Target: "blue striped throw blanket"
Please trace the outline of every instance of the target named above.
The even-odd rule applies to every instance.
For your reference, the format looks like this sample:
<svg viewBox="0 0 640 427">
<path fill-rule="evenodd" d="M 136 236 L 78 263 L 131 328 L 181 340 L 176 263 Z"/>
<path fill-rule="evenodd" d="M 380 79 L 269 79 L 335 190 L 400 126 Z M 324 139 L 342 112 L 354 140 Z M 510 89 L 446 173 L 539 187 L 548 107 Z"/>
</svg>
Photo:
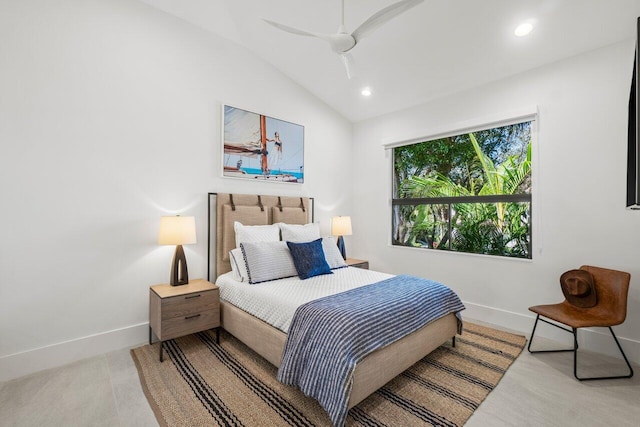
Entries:
<svg viewBox="0 0 640 427">
<path fill-rule="evenodd" d="M 328 414 L 335 426 L 343 426 L 348 412 L 347 407 L 353 381 L 353 374 L 356 364 L 372 352 L 402 338 L 429 323 L 451 313 L 458 315 L 458 333 L 462 332 L 459 312 L 465 308 L 457 295 L 449 288 L 436 282 L 406 275 L 401 275 L 372 284 L 312 301 L 298 307 L 292 320 L 277 378 L 282 383 L 296 386 L 307 395 L 316 399 Z"/>
</svg>

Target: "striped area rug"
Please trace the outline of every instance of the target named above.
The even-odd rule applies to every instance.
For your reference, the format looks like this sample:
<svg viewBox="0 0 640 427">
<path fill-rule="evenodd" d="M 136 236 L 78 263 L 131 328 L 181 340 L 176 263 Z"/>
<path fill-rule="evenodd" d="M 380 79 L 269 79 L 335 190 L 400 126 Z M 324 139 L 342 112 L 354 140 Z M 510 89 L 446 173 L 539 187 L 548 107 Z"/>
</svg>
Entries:
<svg viewBox="0 0 640 427">
<path fill-rule="evenodd" d="M 165 363 L 158 362 L 158 344 L 144 346 L 131 350 L 141 381 L 144 392 L 161 426 L 331 426 L 328 417 L 317 403 L 293 387 L 283 385 L 276 380 L 276 368 L 228 334 L 222 331 L 220 344 L 215 344 L 215 332 L 205 332 L 165 342 Z M 465 322 L 463 335 L 457 337 L 455 348 L 449 343 L 443 345 L 349 411 L 346 426 L 462 426 L 497 384 L 524 347 L 526 341 L 524 337 Z"/>
</svg>

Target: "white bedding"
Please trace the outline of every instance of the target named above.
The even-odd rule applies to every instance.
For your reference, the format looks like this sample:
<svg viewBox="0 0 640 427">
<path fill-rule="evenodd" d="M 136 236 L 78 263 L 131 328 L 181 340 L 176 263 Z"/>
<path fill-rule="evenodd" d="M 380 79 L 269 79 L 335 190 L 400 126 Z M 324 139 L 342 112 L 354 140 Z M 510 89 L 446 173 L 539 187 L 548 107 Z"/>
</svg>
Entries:
<svg viewBox="0 0 640 427">
<path fill-rule="evenodd" d="M 297 307 L 309 301 L 387 279 L 394 275 L 352 267 L 332 270 L 334 274 L 317 276 L 302 281 L 297 277 L 286 278 L 252 285 L 234 280 L 231 271 L 218 277 L 216 283 L 220 288 L 220 298 L 255 316 L 286 333 L 289 327 Z"/>
</svg>

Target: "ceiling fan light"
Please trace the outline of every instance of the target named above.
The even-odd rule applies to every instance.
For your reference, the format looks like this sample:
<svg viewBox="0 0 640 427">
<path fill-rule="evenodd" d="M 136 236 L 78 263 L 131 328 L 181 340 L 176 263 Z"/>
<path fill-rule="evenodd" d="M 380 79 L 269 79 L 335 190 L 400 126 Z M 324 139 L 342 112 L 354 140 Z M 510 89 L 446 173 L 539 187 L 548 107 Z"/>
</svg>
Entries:
<svg viewBox="0 0 640 427">
<path fill-rule="evenodd" d="M 372 95 L 372 92 L 370 87 L 364 87 L 361 91 L 362 96 L 367 97 L 368 97 Z"/>
<path fill-rule="evenodd" d="M 533 24 L 529 21 L 527 21 L 520 24 L 515 28 L 514 33 L 517 37 L 523 37 L 529 34 L 533 29 Z"/>
</svg>

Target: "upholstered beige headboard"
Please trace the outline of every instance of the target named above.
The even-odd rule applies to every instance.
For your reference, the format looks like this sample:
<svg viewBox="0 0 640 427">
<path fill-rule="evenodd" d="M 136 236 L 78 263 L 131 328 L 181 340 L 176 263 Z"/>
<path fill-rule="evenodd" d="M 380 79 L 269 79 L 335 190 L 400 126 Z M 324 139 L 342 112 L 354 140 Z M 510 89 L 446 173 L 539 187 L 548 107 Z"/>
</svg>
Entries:
<svg viewBox="0 0 640 427">
<path fill-rule="evenodd" d="M 313 199 L 305 197 L 279 196 L 250 194 L 210 193 L 209 208 L 209 263 L 215 262 L 215 272 L 211 271 L 211 264 L 209 270 L 209 280 L 215 280 L 217 276 L 231 270 L 229 258 L 229 251 L 235 248 L 235 239 L 234 222 L 237 221 L 245 225 L 267 225 L 280 222 L 292 224 L 305 224 L 313 221 Z M 215 252 L 215 261 L 212 257 Z M 215 245 L 215 250 L 211 247 Z"/>
</svg>

